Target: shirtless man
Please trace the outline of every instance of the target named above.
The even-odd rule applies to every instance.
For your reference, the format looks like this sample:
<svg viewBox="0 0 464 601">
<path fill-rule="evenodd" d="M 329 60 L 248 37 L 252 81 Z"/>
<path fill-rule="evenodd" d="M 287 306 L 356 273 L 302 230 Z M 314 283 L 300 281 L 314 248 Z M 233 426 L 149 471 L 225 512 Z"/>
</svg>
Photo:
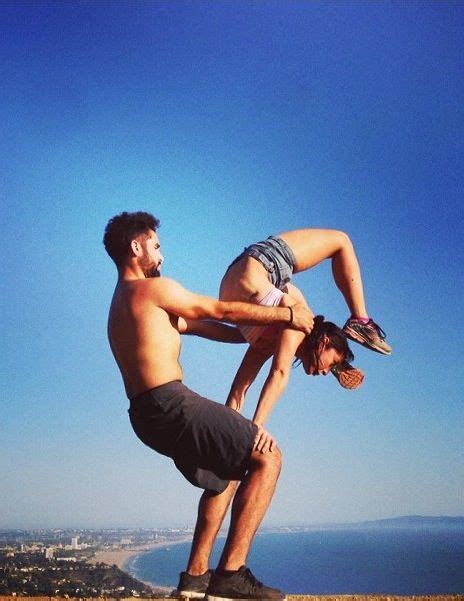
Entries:
<svg viewBox="0 0 464 601">
<path fill-rule="evenodd" d="M 300 303 L 290 307 L 267 307 L 239 302 L 225 302 L 189 292 L 176 282 L 160 276 L 160 267 L 163 260 L 156 230 L 160 222 L 147 212 L 121 213 L 109 221 L 105 230 L 104 246 L 118 268 L 118 278 L 109 313 L 108 332 L 110 346 L 122 375 L 127 396 L 130 400 L 130 421 L 138 437 L 151 448 L 173 459 L 176 466 L 190 483 L 205 489 L 200 501 L 191 553 L 186 572 L 181 573 L 178 592 L 182 596 L 202 598 L 206 594 L 209 601 L 235 599 L 284 599 L 283 593 L 259 582 L 245 565 L 252 539 L 270 503 L 280 471 L 281 455 L 277 447 L 271 452 L 263 453 L 256 449 L 256 441 L 267 435 L 264 431 L 232 409 L 199 396 L 182 384 L 182 370 L 179 362 L 180 334 L 192 334 L 223 341 L 238 342 L 241 338 L 236 329 L 210 320 L 242 324 L 287 324 L 309 334 L 313 323 L 311 313 Z M 208 569 L 209 553 L 233 496 L 229 531 L 220 561 L 214 574 Z"/>
</svg>

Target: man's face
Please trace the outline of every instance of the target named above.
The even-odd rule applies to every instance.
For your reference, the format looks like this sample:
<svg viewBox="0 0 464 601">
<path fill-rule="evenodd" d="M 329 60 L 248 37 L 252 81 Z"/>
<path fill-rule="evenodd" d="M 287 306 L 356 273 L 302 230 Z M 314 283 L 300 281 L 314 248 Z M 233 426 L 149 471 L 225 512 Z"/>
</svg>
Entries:
<svg viewBox="0 0 464 601">
<path fill-rule="evenodd" d="M 324 338 L 320 342 L 316 351 L 312 352 L 305 348 L 303 344 L 298 348 L 297 356 L 302 362 L 306 374 L 315 376 L 322 375 L 327 375 L 331 369 L 343 361 L 343 357 L 336 349 L 327 347 L 328 339 Z"/>
<path fill-rule="evenodd" d="M 144 253 L 139 259 L 139 263 L 146 277 L 160 277 L 160 268 L 163 261 L 163 257 L 160 251 L 160 243 L 157 234 L 151 229 L 148 236 L 141 239 L 141 243 Z"/>
</svg>

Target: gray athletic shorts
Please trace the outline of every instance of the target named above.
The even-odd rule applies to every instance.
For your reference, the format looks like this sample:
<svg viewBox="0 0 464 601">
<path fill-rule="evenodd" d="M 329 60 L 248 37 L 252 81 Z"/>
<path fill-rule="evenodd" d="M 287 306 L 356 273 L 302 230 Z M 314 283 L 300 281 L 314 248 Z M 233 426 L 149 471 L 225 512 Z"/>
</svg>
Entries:
<svg viewBox="0 0 464 601">
<path fill-rule="evenodd" d="M 285 241 L 275 236 L 270 236 L 264 241 L 253 244 L 245 248 L 243 252 L 231 263 L 230 267 L 247 255 L 259 261 L 268 272 L 270 282 L 277 288 L 282 290 L 291 279 L 296 261 L 293 251 Z"/>
<path fill-rule="evenodd" d="M 176 466 L 188 481 L 194 485 L 212 492 L 219 493 L 225 490 L 230 480 L 242 480 L 246 473 L 253 447 L 257 426 L 234 410 L 221 404 L 209 400 L 190 390 L 180 381 L 173 381 L 142 393 L 130 401 L 129 415 L 132 426 L 136 434 L 143 443 L 156 451 L 173 459 Z"/>
</svg>

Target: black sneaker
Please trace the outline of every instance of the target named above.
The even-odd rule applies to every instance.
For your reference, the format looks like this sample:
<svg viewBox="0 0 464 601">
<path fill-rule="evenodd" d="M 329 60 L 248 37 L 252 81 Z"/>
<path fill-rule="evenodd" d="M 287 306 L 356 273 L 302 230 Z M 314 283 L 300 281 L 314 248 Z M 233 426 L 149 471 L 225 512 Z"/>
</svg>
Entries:
<svg viewBox="0 0 464 601">
<path fill-rule="evenodd" d="M 185 572 L 181 572 L 177 589 L 173 590 L 170 596 L 179 598 L 180 597 L 191 599 L 203 599 L 204 597 L 210 581 L 212 572 L 211 570 L 207 570 L 204 574 L 196 576 Z"/>
<path fill-rule="evenodd" d="M 254 599 L 259 600 L 268 599 L 276 601 L 286 601 L 286 596 L 280 590 L 266 586 L 257 580 L 246 566 L 242 566 L 238 571 L 226 576 L 214 572 L 206 593 L 206 601 L 233 601 Z"/>
<path fill-rule="evenodd" d="M 392 350 L 390 346 L 385 341 L 385 332 L 371 319 L 365 324 L 354 319 L 348 319 L 343 328 L 344 333 L 353 340 L 374 351 L 387 355 L 391 354 Z"/>
</svg>

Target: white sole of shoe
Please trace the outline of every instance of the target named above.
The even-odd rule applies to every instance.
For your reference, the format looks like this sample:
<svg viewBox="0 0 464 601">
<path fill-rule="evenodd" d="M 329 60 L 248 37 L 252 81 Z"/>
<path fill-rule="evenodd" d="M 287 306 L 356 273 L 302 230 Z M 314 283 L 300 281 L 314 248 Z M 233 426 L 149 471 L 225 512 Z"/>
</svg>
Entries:
<svg viewBox="0 0 464 601">
<path fill-rule="evenodd" d="M 235 597 L 217 597 L 213 595 L 206 595 L 205 601 L 254 601 L 252 600 L 261 601 L 276 601 L 287 601 L 287 597 L 280 597 L 280 599 L 275 597 Z"/>
</svg>

